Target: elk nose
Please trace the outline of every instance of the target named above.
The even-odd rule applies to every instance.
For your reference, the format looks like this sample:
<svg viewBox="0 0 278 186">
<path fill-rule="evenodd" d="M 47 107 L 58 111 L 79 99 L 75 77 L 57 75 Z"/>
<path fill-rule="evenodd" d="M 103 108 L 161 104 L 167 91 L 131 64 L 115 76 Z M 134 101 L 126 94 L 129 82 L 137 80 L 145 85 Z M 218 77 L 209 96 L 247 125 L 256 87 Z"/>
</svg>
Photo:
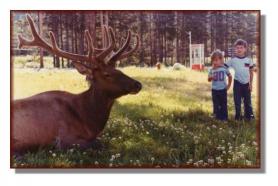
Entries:
<svg viewBox="0 0 278 186">
<path fill-rule="evenodd" d="M 137 91 L 138 93 L 142 88 L 142 84 L 139 82 L 135 82 L 135 88 Z"/>
</svg>

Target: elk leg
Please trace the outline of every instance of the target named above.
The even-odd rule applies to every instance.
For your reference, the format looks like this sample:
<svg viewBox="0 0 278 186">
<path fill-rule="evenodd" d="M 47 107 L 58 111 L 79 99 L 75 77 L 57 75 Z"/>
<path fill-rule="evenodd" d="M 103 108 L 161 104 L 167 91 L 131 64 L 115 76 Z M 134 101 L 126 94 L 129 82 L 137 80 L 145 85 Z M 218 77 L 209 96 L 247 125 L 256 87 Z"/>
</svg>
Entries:
<svg viewBox="0 0 278 186">
<path fill-rule="evenodd" d="M 102 142 L 100 142 L 102 141 L 97 138 L 95 139 L 91 142 L 91 147 L 96 150 L 103 150 L 104 148 L 104 146 Z"/>
<path fill-rule="evenodd" d="M 79 148 L 82 150 L 85 150 L 91 148 L 95 150 L 102 150 L 104 147 L 100 140 L 98 139 L 94 139 L 90 141 L 82 139 L 78 139 L 77 141 L 76 139 L 76 144 L 79 144 Z"/>
<path fill-rule="evenodd" d="M 60 149 L 61 150 L 66 150 L 72 147 L 74 143 L 75 144 L 78 145 L 81 150 L 85 150 L 89 148 L 92 148 L 96 150 L 100 150 L 103 149 L 103 146 L 99 139 L 95 139 L 91 141 L 86 140 L 78 138 L 72 139 L 74 138 L 68 139 L 70 138 L 64 139 L 57 138 L 56 141 L 56 148 Z"/>
</svg>

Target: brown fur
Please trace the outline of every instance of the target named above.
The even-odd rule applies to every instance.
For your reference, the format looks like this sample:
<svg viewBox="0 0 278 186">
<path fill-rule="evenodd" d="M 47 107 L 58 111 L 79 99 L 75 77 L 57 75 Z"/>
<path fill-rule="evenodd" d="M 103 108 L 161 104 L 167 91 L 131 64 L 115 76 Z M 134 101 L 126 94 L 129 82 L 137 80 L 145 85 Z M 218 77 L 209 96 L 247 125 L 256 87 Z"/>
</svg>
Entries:
<svg viewBox="0 0 278 186">
<path fill-rule="evenodd" d="M 97 137 L 104 128 L 109 116 L 111 108 L 114 102 L 115 97 L 98 90 L 92 86 L 90 89 L 80 94 L 75 95 L 67 92 L 57 91 L 51 91 L 42 93 L 25 99 L 17 100 L 13 102 L 13 147 L 15 151 L 23 151 L 56 143 L 57 147 L 62 148 L 66 148 L 74 144 L 79 144 L 83 148 L 88 148 L 93 140 Z"/>
</svg>

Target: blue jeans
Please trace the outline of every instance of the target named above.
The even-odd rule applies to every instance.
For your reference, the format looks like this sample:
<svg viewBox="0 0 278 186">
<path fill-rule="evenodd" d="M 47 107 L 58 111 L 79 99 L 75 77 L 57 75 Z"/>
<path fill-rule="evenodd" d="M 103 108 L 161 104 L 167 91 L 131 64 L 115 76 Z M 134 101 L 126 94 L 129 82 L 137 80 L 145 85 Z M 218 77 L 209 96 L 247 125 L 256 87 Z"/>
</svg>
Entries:
<svg viewBox="0 0 278 186">
<path fill-rule="evenodd" d="M 212 89 L 212 93 L 213 109 L 213 113 L 215 114 L 216 118 L 216 119 L 223 120 L 227 120 L 228 118 L 227 101 L 227 90 L 225 89 L 220 90 L 216 90 Z"/>
<path fill-rule="evenodd" d="M 249 89 L 249 83 L 245 84 L 241 84 L 239 81 L 235 80 L 234 81 L 234 85 L 233 90 L 234 96 L 235 112 L 236 110 L 235 118 L 236 120 L 240 120 L 242 118 L 241 113 L 241 104 L 243 99 L 244 107 L 244 118 L 248 120 L 252 119 L 254 118 L 252 106 L 251 101 L 251 93 Z"/>
</svg>

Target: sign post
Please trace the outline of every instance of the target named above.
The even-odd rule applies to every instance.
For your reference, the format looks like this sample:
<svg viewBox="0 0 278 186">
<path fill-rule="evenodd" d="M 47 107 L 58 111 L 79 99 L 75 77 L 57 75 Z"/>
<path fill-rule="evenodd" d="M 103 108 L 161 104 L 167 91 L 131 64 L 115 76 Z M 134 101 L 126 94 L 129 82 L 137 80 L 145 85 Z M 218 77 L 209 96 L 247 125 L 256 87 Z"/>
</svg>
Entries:
<svg viewBox="0 0 278 186">
<path fill-rule="evenodd" d="M 188 34 L 189 38 L 189 56 L 190 68 L 192 68 L 192 45 L 191 47 L 192 43 L 191 37 L 192 39 L 191 31 L 189 31 L 185 33 Z"/>
<path fill-rule="evenodd" d="M 190 58 L 189 56 L 190 64 L 190 68 L 192 68 L 192 46 L 191 35 L 191 31 L 187 32 L 189 33 L 189 54 Z"/>
<path fill-rule="evenodd" d="M 191 44 L 192 59 L 190 60 L 192 60 L 191 69 L 198 70 L 203 70 L 204 68 L 204 44 Z"/>
</svg>

